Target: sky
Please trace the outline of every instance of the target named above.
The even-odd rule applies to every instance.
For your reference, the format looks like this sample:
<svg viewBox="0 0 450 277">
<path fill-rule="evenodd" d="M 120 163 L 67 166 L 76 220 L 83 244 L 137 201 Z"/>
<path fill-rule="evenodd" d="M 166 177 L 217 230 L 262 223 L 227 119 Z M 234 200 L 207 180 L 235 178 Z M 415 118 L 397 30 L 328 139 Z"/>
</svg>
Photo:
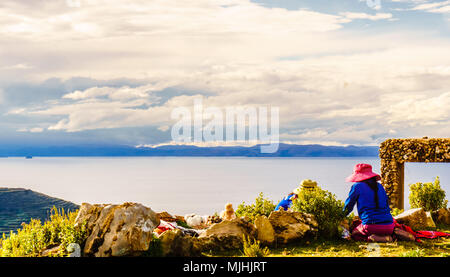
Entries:
<svg viewBox="0 0 450 277">
<path fill-rule="evenodd" d="M 338 145 L 376 145 L 390 137 L 450 137 L 450 1 L 402 0 L 333 0 L 134 0 L 1 0 L 0 5 L 0 143 L 4 145 L 55 145 L 100 144 L 153 145 L 171 143 L 172 110 L 193 105 L 195 98 L 203 97 L 203 106 L 225 108 L 231 106 L 260 107 L 279 107 L 280 141 L 284 143 Z"/>
</svg>

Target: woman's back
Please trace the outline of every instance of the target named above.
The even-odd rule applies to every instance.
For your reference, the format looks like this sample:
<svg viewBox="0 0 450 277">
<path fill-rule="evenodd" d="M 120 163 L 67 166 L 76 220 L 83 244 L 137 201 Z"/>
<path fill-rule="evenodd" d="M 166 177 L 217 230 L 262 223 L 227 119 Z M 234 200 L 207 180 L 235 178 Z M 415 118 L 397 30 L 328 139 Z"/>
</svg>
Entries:
<svg viewBox="0 0 450 277">
<path fill-rule="evenodd" d="M 375 189 L 371 187 L 367 183 L 363 182 L 358 182 L 353 185 L 350 193 L 349 197 L 346 202 L 346 206 L 353 207 L 355 201 L 357 205 L 358 214 L 364 224 L 389 224 L 393 222 L 392 216 L 390 213 L 390 208 L 388 202 L 388 198 L 386 193 L 382 185 L 376 182 L 376 192 L 378 197 L 375 197 Z"/>
<path fill-rule="evenodd" d="M 355 204 L 357 204 L 358 214 L 362 222 L 352 230 L 352 238 L 356 240 L 384 242 L 392 241 L 392 235 L 395 225 L 391 214 L 387 195 L 382 185 L 376 181 L 381 181 L 381 176 L 372 171 L 372 166 L 368 164 L 358 164 L 355 165 L 353 174 L 346 178 L 346 181 L 354 183 L 351 188 L 349 195 L 345 203 L 344 211 L 347 216 L 353 209 Z"/>
</svg>

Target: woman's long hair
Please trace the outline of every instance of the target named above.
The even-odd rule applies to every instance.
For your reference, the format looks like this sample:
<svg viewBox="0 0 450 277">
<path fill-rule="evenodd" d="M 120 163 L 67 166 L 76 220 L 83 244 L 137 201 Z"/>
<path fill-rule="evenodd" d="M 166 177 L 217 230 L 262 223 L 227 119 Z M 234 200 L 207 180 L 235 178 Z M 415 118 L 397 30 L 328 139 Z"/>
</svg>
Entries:
<svg viewBox="0 0 450 277">
<path fill-rule="evenodd" d="M 379 208 L 378 193 L 378 183 L 375 176 L 371 178 L 363 181 L 361 181 L 367 184 L 374 192 L 374 200 L 376 204 L 376 208 L 378 209 Z"/>
</svg>

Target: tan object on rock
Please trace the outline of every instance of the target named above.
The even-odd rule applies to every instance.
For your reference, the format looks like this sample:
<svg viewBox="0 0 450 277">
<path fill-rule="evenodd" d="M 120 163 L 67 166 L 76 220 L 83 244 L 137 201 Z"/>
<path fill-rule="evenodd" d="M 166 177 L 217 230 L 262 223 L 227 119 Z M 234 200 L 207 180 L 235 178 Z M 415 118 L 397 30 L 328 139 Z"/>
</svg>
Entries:
<svg viewBox="0 0 450 277">
<path fill-rule="evenodd" d="M 231 203 L 227 203 L 225 206 L 225 210 L 221 212 L 221 216 L 220 216 L 222 220 L 231 220 L 236 218 L 236 216 L 233 208 Z"/>
</svg>

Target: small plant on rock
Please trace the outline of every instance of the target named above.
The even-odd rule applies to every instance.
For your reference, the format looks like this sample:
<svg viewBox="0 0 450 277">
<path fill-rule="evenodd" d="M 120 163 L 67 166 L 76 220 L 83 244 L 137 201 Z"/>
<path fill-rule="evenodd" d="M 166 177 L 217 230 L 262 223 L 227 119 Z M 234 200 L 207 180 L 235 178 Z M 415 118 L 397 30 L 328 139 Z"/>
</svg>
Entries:
<svg viewBox="0 0 450 277">
<path fill-rule="evenodd" d="M 433 211 L 437 210 L 441 208 L 446 208 L 448 202 L 445 198 L 445 191 L 441 188 L 440 183 L 439 177 L 437 177 L 433 183 L 418 183 L 410 185 L 410 190 L 409 201 L 411 208 L 422 208 L 426 211 Z"/>
<path fill-rule="evenodd" d="M 256 197 L 255 203 L 250 205 L 246 205 L 245 202 L 241 203 L 236 210 L 235 213 L 237 217 L 247 217 L 253 222 L 258 215 L 262 215 L 269 216 L 271 212 L 275 209 L 276 205 L 270 200 L 264 197 L 263 193 L 261 192 L 257 198 Z"/>
<path fill-rule="evenodd" d="M 265 257 L 269 255 L 270 254 L 270 250 L 266 247 L 262 248 L 259 241 L 255 239 L 253 241 L 249 238 L 244 235 L 243 238 L 243 254 L 248 257 Z"/>
</svg>

